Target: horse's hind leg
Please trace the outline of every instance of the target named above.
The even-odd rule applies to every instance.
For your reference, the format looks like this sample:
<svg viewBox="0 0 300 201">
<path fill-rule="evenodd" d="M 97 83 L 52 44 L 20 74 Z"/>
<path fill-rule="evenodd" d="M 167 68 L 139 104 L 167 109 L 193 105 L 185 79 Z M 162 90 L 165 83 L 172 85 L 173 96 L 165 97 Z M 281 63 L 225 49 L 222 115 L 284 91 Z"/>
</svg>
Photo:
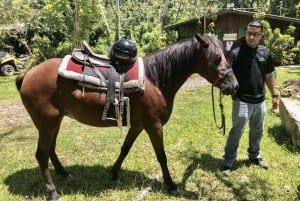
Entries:
<svg viewBox="0 0 300 201">
<path fill-rule="evenodd" d="M 114 164 L 111 170 L 112 174 L 112 180 L 117 180 L 118 178 L 118 173 L 125 158 L 129 152 L 129 151 L 133 144 L 136 139 L 143 129 L 141 128 L 130 128 L 127 134 L 123 144 L 121 148 L 121 150 L 120 154 L 118 158 Z"/>
<path fill-rule="evenodd" d="M 51 200 L 58 200 L 61 196 L 57 193 L 55 185 L 52 179 L 52 178 L 48 165 L 51 150 L 53 153 L 55 146 L 53 143 L 55 144 L 56 137 L 60 122 L 59 120 L 53 122 L 53 119 L 50 124 L 50 121 L 46 121 L 47 123 L 47 127 L 43 129 L 39 128 L 39 134 L 38 145 L 36 153 L 36 157 L 45 183 L 47 193 L 48 193 L 51 198 Z M 51 156 L 58 160 L 55 153 L 55 157 L 51 152 Z M 54 163 L 57 167 L 58 165 Z"/>
<path fill-rule="evenodd" d="M 55 169 L 56 173 L 57 174 L 62 176 L 65 177 L 69 175 L 69 173 L 65 171 L 64 167 L 61 164 L 58 158 L 55 150 L 56 146 L 56 141 L 59 130 L 59 127 L 56 131 L 53 141 L 50 151 L 50 158 Z"/>
</svg>

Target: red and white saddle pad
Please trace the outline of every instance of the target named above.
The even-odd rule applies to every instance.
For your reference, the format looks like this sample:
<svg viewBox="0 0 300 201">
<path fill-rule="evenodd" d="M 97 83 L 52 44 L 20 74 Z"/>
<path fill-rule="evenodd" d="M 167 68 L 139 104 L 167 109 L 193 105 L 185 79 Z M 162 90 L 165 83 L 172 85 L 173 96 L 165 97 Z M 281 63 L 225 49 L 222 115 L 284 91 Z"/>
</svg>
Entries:
<svg viewBox="0 0 300 201">
<path fill-rule="evenodd" d="M 109 67 L 106 63 L 101 66 L 101 62 L 92 66 L 86 62 L 86 65 L 73 59 L 71 55 L 66 55 L 63 60 L 59 68 L 59 75 L 65 78 L 79 81 L 79 84 L 88 87 L 96 89 L 107 90 L 108 84 L 108 78 L 110 72 L 114 74 L 109 76 L 114 76 L 115 84 L 115 89 L 118 91 L 120 88 L 120 74 L 115 71 L 111 71 L 112 66 Z M 130 69 L 123 75 L 124 79 L 123 88 L 124 92 L 144 91 L 145 84 L 144 81 L 145 74 L 144 70 L 144 66 L 142 58 L 138 58 Z"/>
</svg>

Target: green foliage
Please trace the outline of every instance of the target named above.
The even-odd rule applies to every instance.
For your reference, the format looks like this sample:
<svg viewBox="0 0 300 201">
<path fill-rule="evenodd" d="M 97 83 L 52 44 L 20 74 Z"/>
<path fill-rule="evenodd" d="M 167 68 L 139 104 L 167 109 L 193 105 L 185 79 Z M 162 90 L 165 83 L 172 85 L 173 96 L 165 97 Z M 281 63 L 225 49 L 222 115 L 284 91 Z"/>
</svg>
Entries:
<svg viewBox="0 0 300 201">
<path fill-rule="evenodd" d="M 300 3 L 299 1 L 295 7 L 296 7 L 296 16 L 299 17 L 300 15 Z"/>
<path fill-rule="evenodd" d="M 154 30 L 151 32 L 147 32 L 144 34 L 143 34 L 141 42 L 142 47 L 141 48 L 142 52 L 147 53 L 149 53 L 159 49 L 161 46 L 160 34 L 158 29 Z"/>
<path fill-rule="evenodd" d="M 54 53 L 56 57 L 63 57 L 68 54 L 70 54 L 73 48 L 73 44 L 69 41 L 62 41 L 64 42 L 60 42 L 57 48 L 56 48 Z"/>
<path fill-rule="evenodd" d="M 272 56 L 274 60 L 275 65 L 288 65 L 295 64 L 299 63 L 299 57 L 300 51 L 299 53 L 299 48 L 296 47 L 294 43 L 295 39 L 293 36 L 295 33 L 296 28 L 295 27 L 291 25 L 286 29 L 284 34 L 279 28 L 272 29 L 272 28 L 268 22 L 264 20 L 264 14 L 256 14 L 254 19 L 258 19 L 261 20 L 265 28 L 265 39 L 264 41 L 267 47 L 268 46 L 271 50 Z"/>
<path fill-rule="evenodd" d="M 164 26 L 207 15 L 214 16 L 220 9 L 225 7 L 228 2 L 224 0 L 214 1 L 178 0 L 135 0 L 119 1 L 120 5 L 120 13 L 117 13 L 115 0 L 38 0 L 34 1 L 24 0 L 5 0 L 0 5 L 0 49 L 12 52 L 33 54 L 34 62 L 39 62 L 47 58 L 61 56 L 75 47 L 80 47 L 83 40 L 87 41 L 95 50 L 97 53 L 106 54 L 108 47 L 112 45 L 114 41 L 120 38 L 127 38 L 134 41 L 138 44 L 140 53 L 148 53 L 176 42 L 177 34 L 181 36 L 191 37 L 196 32 L 200 32 L 200 30 L 185 29 L 182 33 L 177 33 L 173 31 L 167 31 L 163 30 Z M 240 1 L 234 0 L 235 7 L 252 8 L 258 9 L 263 12 L 257 14 L 256 18 L 263 19 L 264 15 L 270 11 L 274 13 L 276 8 L 271 6 L 279 6 L 279 0 L 272 1 L 264 0 L 250 1 L 252 0 Z M 288 63 L 292 61 L 297 62 L 297 58 L 298 50 L 289 47 L 280 53 L 276 52 L 275 58 L 280 60 L 278 63 Z M 283 0 L 283 5 L 288 10 L 295 9 L 296 0 L 289 1 Z M 289 41 L 290 37 L 279 38 L 275 44 L 279 44 L 283 41 Z M 117 20 L 117 14 L 120 18 L 120 32 L 118 35 Z M 210 24 L 205 31 L 207 32 L 214 28 L 214 24 Z M 294 30 L 288 29 L 285 34 L 293 35 Z M 284 42 L 284 48 L 288 45 Z"/>
<path fill-rule="evenodd" d="M 295 27 L 291 26 L 290 26 L 286 32 L 286 34 L 281 33 L 281 32 L 279 28 L 275 28 L 272 33 L 270 31 L 267 39 L 266 44 L 271 50 L 276 65 L 283 65 L 294 64 L 296 56 L 297 56 L 297 51 L 294 47 L 294 42 L 295 38 L 290 35 L 294 33 Z"/>
<path fill-rule="evenodd" d="M 215 23 L 214 22 L 210 22 L 210 25 L 209 23 L 208 28 L 210 31 L 214 31 L 215 29 Z"/>
<path fill-rule="evenodd" d="M 295 55 L 296 55 L 294 60 L 296 64 L 299 64 L 300 62 L 300 41 L 298 41 L 296 45 L 292 50 Z"/>
<path fill-rule="evenodd" d="M 2 76 L 0 80 L 0 99 L 2 104 L 7 102 L 19 100 L 19 95 L 17 89 L 15 85 L 15 81 L 16 75 L 12 76 Z M 0 114 L 4 111 L 2 110 L 1 110 Z"/>
<path fill-rule="evenodd" d="M 0 30 L 0 50 L 4 51 L 3 50 L 11 52 L 22 53 L 30 52 L 28 48 L 26 38 L 30 36 L 30 30 L 34 28 L 37 22 L 36 17 L 37 13 L 38 13 L 35 9 L 31 9 L 28 2 L 22 2 L 14 0 L 8 0 L 4 1 L 0 4 L 0 25 L 1 23 Z"/>
<path fill-rule="evenodd" d="M 99 54 L 108 55 L 109 49 L 110 47 L 105 39 L 103 39 L 99 38 L 97 43 L 95 47 L 94 45 L 93 51 L 97 52 Z"/>
<path fill-rule="evenodd" d="M 173 44 L 177 42 L 178 35 L 177 31 L 172 30 L 168 30 L 167 32 L 166 30 L 165 39 L 165 44 L 162 46 Z"/>
<path fill-rule="evenodd" d="M 269 7 L 269 12 L 275 15 L 279 15 L 289 17 L 296 17 L 297 13 L 297 11 L 295 7 L 299 1 L 300 0 L 273 0 L 269 2 L 270 6 Z"/>
<path fill-rule="evenodd" d="M 41 61 L 45 60 L 48 58 L 55 57 L 55 46 L 54 48 L 51 44 L 51 40 L 46 36 L 40 37 L 42 36 L 36 35 L 32 39 L 32 43 L 33 45 L 31 46 L 33 55 L 33 60 L 37 62 L 37 63 Z"/>
</svg>

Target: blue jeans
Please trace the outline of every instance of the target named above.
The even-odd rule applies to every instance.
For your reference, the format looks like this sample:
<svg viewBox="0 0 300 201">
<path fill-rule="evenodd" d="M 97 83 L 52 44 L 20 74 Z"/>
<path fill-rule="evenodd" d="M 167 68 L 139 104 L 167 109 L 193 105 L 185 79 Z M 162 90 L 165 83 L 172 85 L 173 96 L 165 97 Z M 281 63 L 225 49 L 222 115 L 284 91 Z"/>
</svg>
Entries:
<svg viewBox="0 0 300 201">
<path fill-rule="evenodd" d="M 232 103 L 232 127 L 229 133 L 226 144 L 225 148 L 224 161 L 223 165 L 231 168 L 237 157 L 237 151 L 239 146 L 239 142 L 242 135 L 245 129 L 246 122 L 249 122 L 249 142 L 248 155 L 249 159 L 260 158 L 260 145 L 261 139 L 263 135 L 263 130 L 265 114 L 265 102 L 260 103 L 256 104 L 247 103 L 243 102 L 236 98 Z"/>
</svg>

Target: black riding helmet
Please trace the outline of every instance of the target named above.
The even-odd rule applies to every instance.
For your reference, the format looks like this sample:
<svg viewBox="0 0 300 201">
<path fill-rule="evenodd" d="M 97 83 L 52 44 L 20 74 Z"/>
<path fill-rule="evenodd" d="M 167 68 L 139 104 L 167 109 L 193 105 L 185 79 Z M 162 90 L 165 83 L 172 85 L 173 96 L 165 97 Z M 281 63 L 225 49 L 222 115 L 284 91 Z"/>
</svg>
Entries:
<svg viewBox="0 0 300 201">
<path fill-rule="evenodd" d="M 126 64 L 130 64 L 134 62 L 135 62 L 137 54 L 137 49 L 135 44 L 131 41 L 127 39 L 120 39 L 114 43 L 111 49 L 110 54 L 109 56 L 111 60 L 120 62 L 121 63 Z"/>
</svg>

